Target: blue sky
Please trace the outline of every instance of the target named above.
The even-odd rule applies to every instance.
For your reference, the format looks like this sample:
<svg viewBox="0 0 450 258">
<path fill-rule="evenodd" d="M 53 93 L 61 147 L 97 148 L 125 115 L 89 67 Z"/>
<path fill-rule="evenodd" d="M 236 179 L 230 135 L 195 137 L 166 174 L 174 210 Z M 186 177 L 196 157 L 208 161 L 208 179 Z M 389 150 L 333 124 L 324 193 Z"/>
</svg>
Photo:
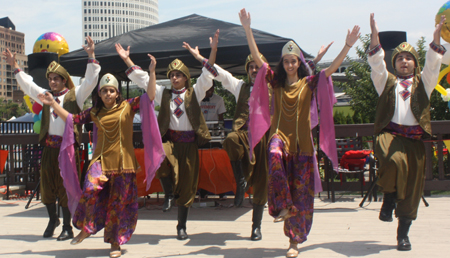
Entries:
<svg viewBox="0 0 450 258">
<path fill-rule="evenodd" d="M 336 41 L 323 60 L 332 60 L 344 46 L 347 30 L 357 24 L 361 26 L 362 34 L 370 33 L 369 20 L 369 14 L 373 11 L 381 31 L 407 31 L 408 41 L 414 45 L 421 36 L 425 36 L 427 43 L 431 42 L 434 29 L 435 14 L 446 1 L 428 0 L 387 1 L 345 0 L 338 1 L 332 0 L 276 0 L 216 0 L 212 1 L 160 0 L 159 5 L 159 19 L 163 22 L 195 13 L 201 15 L 233 23 L 240 24 L 238 16 L 239 10 L 244 7 L 252 14 L 252 27 L 261 30 L 284 37 L 292 38 L 307 52 L 315 56 L 321 45 L 327 44 L 332 41 Z M 8 16 L 16 26 L 16 30 L 25 33 L 26 49 L 26 54 L 30 54 L 35 41 L 42 34 L 46 32 L 57 32 L 64 36 L 68 42 L 70 51 L 81 48 L 82 41 L 82 27 L 81 0 L 22 0 L 9 2 L 0 9 L 0 17 Z M 357 55 L 353 48 L 349 54 L 352 58 Z"/>
</svg>

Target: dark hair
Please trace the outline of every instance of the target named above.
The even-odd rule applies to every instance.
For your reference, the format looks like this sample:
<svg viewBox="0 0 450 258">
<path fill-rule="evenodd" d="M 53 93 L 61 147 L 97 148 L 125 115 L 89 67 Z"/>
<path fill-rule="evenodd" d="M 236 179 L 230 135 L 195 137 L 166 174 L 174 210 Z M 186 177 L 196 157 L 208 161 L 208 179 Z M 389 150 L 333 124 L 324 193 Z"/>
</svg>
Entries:
<svg viewBox="0 0 450 258">
<path fill-rule="evenodd" d="M 285 70 L 284 71 L 283 60 L 283 56 L 277 65 L 274 70 L 274 77 L 275 85 L 271 85 L 275 88 L 280 87 L 284 87 L 286 86 L 287 74 Z M 309 73 L 307 69 L 303 63 L 301 62 L 300 58 L 296 56 L 297 59 L 300 65 L 297 71 L 297 72 L 299 79 L 301 79 L 309 75 Z"/>
<path fill-rule="evenodd" d="M 95 115 L 99 115 L 98 114 L 104 105 L 104 104 L 99 94 L 100 91 L 95 91 L 95 94 L 92 94 L 92 98 L 94 103 L 94 108 L 97 109 Z M 118 91 L 118 96 L 116 100 L 116 104 L 120 105 L 124 99 L 121 92 L 116 89 L 117 93 Z"/>
</svg>

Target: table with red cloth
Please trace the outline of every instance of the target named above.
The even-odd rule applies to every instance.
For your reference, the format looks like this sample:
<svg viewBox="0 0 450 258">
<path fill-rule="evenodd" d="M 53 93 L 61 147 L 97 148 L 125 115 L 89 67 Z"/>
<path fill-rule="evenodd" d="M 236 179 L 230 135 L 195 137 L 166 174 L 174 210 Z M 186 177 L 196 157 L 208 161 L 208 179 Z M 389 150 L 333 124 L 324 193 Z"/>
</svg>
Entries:
<svg viewBox="0 0 450 258">
<path fill-rule="evenodd" d="M 217 148 L 211 149 L 199 149 L 200 168 L 199 175 L 198 189 L 201 188 L 209 192 L 216 194 L 225 193 L 230 191 L 234 192 L 236 188 L 234 177 L 229 158 L 225 150 Z M 158 179 L 154 178 L 148 191 L 144 190 L 146 185 L 144 182 L 145 176 L 142 169 L 144 168 L 144 149 L 135 149 L 136 158 L 140 166 L 140 168 L 137 173 L 138 196 L 145 196 L 157 192 L 163 192 L 162 188 Z"/>
</svg>

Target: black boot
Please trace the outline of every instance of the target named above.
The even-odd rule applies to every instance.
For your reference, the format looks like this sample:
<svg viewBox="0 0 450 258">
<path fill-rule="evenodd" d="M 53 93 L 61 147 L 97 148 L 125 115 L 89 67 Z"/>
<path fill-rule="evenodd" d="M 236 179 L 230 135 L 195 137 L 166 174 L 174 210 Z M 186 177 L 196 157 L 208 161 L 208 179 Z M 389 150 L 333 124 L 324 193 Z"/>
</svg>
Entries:
<svg viewBox="0 0 450 258">
<path fill-rule="evenodd" d="M 400 218 L 398 219 L 399 225 L 398 223 L 397 238 L 398 243 L 397 248 L 397 250 L 402 251 L 407 251 L 411 250 L 411 244 L 409 241 L 408 235 L 409 229 L 412 223 L 412 219 Z"/>
<path fill-rule="evenodd" d="M 245 195 L 247 184 L 243 172 L 242 164 L 241 160 L 237 160 L 239 161 L 230 161 L 233 171 L 236 183 L 236 190 L 235 194 L 234 205 L 239 208 L 242 204 L 245 197 Z"/>
<path fill-rule="evenodd" d="M 70 239 L 72 239 L 74 236 L 71 224 L 71 214 L 69 209 L 67 208 L 69 207 L 62 207 L 63 217 L 63 229 L 60 235 L 58 236 L 57 241 L 62 241 Z"/>
<path fill-rule="evenodd" d="M 159 179 L 165 195 L 162 211 L 165 212 L 170 211 L 173 205 L 174 200 L 173 187 L 173 182 L 171 178 L 172 177 L 163 177 Z"/>
<path fill-rule="evenodd" d="M 188 236 L 186 232 L 186 224 L 189 211 L 189 207 L 182 206 L 178 206 L 178 216 L 177 235 L 177 239 L 180 240 L 185 240 L 189 237 Z"/>
<path fill-rule="evenodd" d="M 253 220 L 251 239 L 253 241 L 257 241 L 262 239 L 261 228 L 261 223 L 263 215 L 263 213 L 265 205 L 259 205 L 253 204 L 253 215 L 252 222 Z"/>
<path fill-rule="evenodd" d="M 395 201 L 396 199 L 396 192 L 392 193 L 384 193 L 383 202 L 379 215 L 379 219 L 382 221 L 388 222 L 392 222 L 393 220 L 392 213 L 393 215 L 393 210 L 395 209 L 396 205 Z"/>
<path fill-rule="evenodd" d="M 56 210 L 57 207 L 55 203 L 51 203 L 53 204 L 46 204 L 47 212 L 48 210 L 49 220 L 48 225 L 43 235 L 44 238 L 48 238 L 53 236 L 55 228 L 60 225 L 60 221 L 57 215 Z"/>
</svg>

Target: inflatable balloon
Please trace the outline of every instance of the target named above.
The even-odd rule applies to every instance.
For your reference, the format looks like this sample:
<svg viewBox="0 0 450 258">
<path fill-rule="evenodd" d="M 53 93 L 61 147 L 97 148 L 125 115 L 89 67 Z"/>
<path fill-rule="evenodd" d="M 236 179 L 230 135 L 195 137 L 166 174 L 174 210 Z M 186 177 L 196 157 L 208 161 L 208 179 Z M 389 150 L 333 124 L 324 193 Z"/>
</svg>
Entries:
<svg viewBox="0 0 450 258">
<path fill-rule="evenodd" d="M 42 109 L 39 114 L 39 120 L 42 120 L 42 111 L 43 113 Z"/>
<path fill-rule="evenodd" d="M 69 52 L 69 49 L 68 44 L 64 37 L 57 33 L 53 32 L 48 32 L 43 34 L 42 34 L 36 41 L 33 48 L 33 53 L 45 52 L 49 52 L 56 53 L 60 56 Z"/>
<path fill-rule="evenodd" d="M 32 108 L 32 104 L 29 96 L 27 95 L 26 95 L 23 97 L 28 108 L 30 112 L 33 112 Z"/>
<path fill-rule="evenodd" d="M 41 121 L 40 120 L 39 115 L 34 114 L 33 117 L 33 122 Z"/>
<path fill-rule="evenodd" d="M 444 25 L 441 30 L 441 36 L 446 42 L 450 43 L 450 32 L 449 28 L 450 22 L 450 1 L 447 1 L 439 10 L 437 14 L 436 15 L 435 20 L 436 24 L 439 24 L 440 22 L 441 17 L 443 14 L 446 18 L 446 22 L 444 24 Z"/>
<path fill-rule="evenodd" d="M 36 134 L 39 134 L 40 133 L 41 125 L 41 121 L 39 120 L 40 121 L 36 121 L 33 126 L 33 129 Z"/>
<path fill-rule="evenodd" d="M 32 107 L 32 112 L 37 115 L 41 112 L 42 108 L 42 104 L 41 106 L 38 102 L 35 102 Z"/>
</svg>

